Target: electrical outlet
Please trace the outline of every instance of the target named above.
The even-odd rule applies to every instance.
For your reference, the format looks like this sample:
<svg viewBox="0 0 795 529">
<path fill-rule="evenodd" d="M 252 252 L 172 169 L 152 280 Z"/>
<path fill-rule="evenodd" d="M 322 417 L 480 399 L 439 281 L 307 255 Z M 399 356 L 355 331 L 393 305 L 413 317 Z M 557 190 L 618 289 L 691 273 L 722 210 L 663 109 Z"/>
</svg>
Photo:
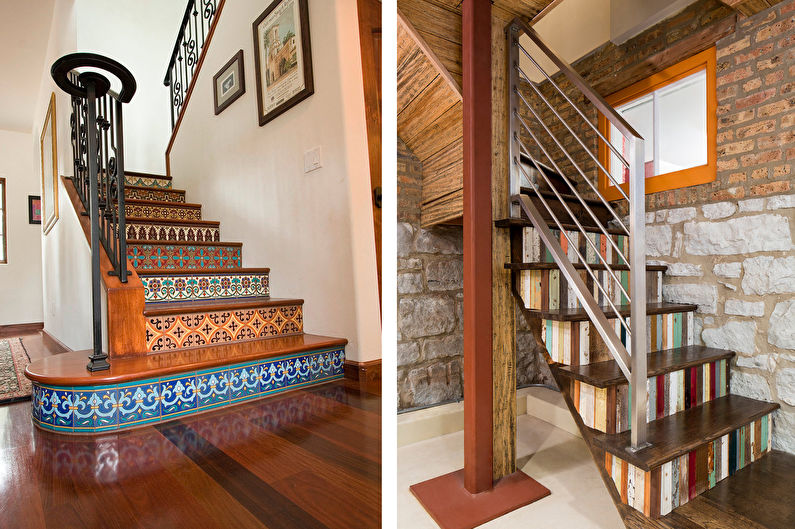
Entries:
<svg viewBox="0 0 795 529">
<path fill-rule="evenodd" d="M 304 172 L 308 173 L 318 169 L 322 167 L 322 156 L 321 147 L 317 146 L 305 152 L 304 159 Z"/>
</svg>

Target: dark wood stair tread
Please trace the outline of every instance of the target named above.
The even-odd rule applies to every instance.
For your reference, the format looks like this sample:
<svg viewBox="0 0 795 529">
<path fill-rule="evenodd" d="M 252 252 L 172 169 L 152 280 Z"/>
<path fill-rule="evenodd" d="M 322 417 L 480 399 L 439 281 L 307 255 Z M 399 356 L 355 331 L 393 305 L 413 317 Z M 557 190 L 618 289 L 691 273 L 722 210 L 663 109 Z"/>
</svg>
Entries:
<svg viewBox="0 0 795 529">
<path fill-rule="evenodd" d="M 209 241 L 179 241 L 136 239 L 127 239 L 128 245 L 132 244 L 136 245 L 140 244 L 159 245 L 188 246 L 229 246 L 242 247 L 243 243 L 239 242 Z"/>
<path fill-rule="evenodd" d="M 560 321 L 584 321 L 589 320 L 589 316 L 585 310 L 581 308 L 568 308 L 549 310 L 526 309 L 525 307 L 524 311 L 535 317 L 549 320 Z M 691 312 L 697 310 L 698 306 L 693 304 L 684 304 L 674 303 L 659 302 L 655 303 L 647 303 L 646 308 L 647 315 L 664 314 L 682 312 Z M 625 317 L 630 315 L 630 305 L 615 305 L 621 316 Z M 612 308 L 608 306 L 600 307 L 608 318 L 614 318 L 615 314 Z"/>
<path fill-rule="evenodd" d="M 552 199 L 560 203 L 558 196 L 569 202 L 575 203 L 580 206 L 582 205 L 579 198 L 576 195 L 566 192 L 559 191 L 557 196 L 554 192 L 542 189 L 540 192 L 543 197 Z M 587 205 L 605 208 L 605 206 L 603 202 L 597 199 L 593 199 L 582 197 L 582 199 Z M 533 188 L 522 186 L 520 189 L 522 194 L 528 195 L 531 199 L 537 199 L 538 196 Z"/>
<path fill-rule="evenodd" d="M 710 442 L 768 414 L 779 408 L 779 404 L 766 402 L 735 395 L 728 395 L 681 412 L 648 423 L 647 441 L 652 445 L 636 452 L 629 452 L 631 431 L 627 431 L 614 435 L 602 434 L 594 435 L 592 440 L 599 447 L 646 471 L 653 469 L 671 460 L 694 450 L 705 443 Z"/>
<path fill-rule="evenodd" d="M 733 357 L 735 353 L 728 350 L 712 348 L 698 345 L 692 345 L 649 353 L 647 361 L 647 376 L 651 377 L 695 366 Z M 601 388 L 628 383 L 618 365 L 614 360 L 606 361 L 577 366 L 557 365 L 556 368 L 561 375 Z"/>
<path fill-rule="evenodd" d="M 63 386 L 86 386 L 122 383 L 176 374 L 274 357 L 347 345 L 347 339 L 307 334 L 254 340 L 187 349 L 129 357 L 113 358 L 109 370 L 92 373 L 86 370 L 86 362 L 90 351 L 79 351 L 52 355 L 33 362 L 26 367 L 26 372 L 35 382 Z"/>
<path fill-rule="evenodd" d="M 146 303 L 143 313 L 147 317 L 192 313 L 232 310 L 242 310 L 254 308 L 282 306 L 289 305 L 303 305 L 303 299 L 278 298 L 259 296 L 257 297 L 233 298 L 210 300 L 201 300 L 166 302 L 156 302 Z"/>
<path fill-rule="evenodd" d="M 519 262 L 509 262 L 504 265 L 504 268 L 510 270 L 558 270 L 560 266 L 556 263 L 538 262 L 529 263 Z M 669 268 L 665 265 L 646 265 L 646 270 L 656 272 L 665 272 Z M 630 271 L 629 266 L 617 264 L 613 265 L 609 266 L 615 271 Z M 606 266 L 601 263 L 597 264 L 588 264 L 592 270 L 605 270 Z M 571 263 L 574 268 L 580 270 L 586 270 L 585 265 L 581 263 Z"/>
<path fill-rule="evenodd" d="M 161 175 L 143 172 L 134 171 L 130 171 L 124 170 L 125 176 L 136 176 L 141 177 L 161 179 L 168 180 L 172 180 L 172 176 Z"/>
<path fill-rule="evenodd" d="M 181 194 L 183 195 L 187 192 L 184 190 L 169 188 L 154 188 L 149 186 L 125 185 L 125 190 L 130 189 L 151 190 L 160 191 L 168 193 Z"/>
<path fill-rule="evenodd" d="M 162 219 L 147 217 L 130 217 L 126 217 L 126 224 L 143 224 L 172 225 L 177 226 L 190 225 L 214 227 L 220 227 L 220 221 L 185 219 L 172 219 L 170 218 Z"/>
<path fill-rule="evenodd" d="M 495 226 L 501 228 L 524 227 L 532 227 L 533 225 L 529 219 L 513 217 L 506 217 L 508 218 L 499 219 L 494 222 Z M 607 234 L 616 235 L 626 235 L 624 230 L 606 227 Z M 583 227 L 587 233 L 602 233 L 601 229 L 596 226 L 588 226 L 584 225 Z M 575 224 L 561 223 L 565 231 L 579 231 L 579 228 Z M 548 221 L 549 228 L 554 230 L 559 229 L 557 225 L 554 221 Z"/>
<path fill-rule="evenodd" d="M 252 274 L 269 273 L 271 268 L 254 268 L 243 267 L 239 268 L 227 268 L 214 270 L 184 269 L 149 269 L 137 270 L 137 275 L 142 276 L 182 275 L 201 276 L 213 276 L 217 275 L 221 276 L 239 274 Z"/>
<path fill-rule="evenodd" d="M 148 200 L 142 199 L 125 199 L 125 204 L 137 204 L 157 206 L 175 207 L 182 208 L 195 209 L 199 209 L 203 206 L 201 204 L 193 203 L 180 202 L 164 201 Z"/>
</svg>

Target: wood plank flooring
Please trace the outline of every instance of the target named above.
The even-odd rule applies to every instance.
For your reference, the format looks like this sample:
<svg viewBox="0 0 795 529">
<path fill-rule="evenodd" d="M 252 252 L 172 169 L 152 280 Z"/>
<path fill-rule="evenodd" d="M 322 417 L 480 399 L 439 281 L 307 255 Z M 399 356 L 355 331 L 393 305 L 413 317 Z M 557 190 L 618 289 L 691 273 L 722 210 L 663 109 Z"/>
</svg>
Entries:
<svg viewBox="0 0 795 529">
<path fill-rule="evenodd" d="M 347 381 L 339 381 L 160 425 L 107 436 L 64 436 L 38 430 L 31 423 L 29 402 L 0 406 L 0 528 L 174 528 L 331 529 L 380 527 L 381 484 L 381 399 L 372 388 L 364 388 Z M 50 355 L 57 347 L 36 333 L 22 338 L 32 358 Z"/>
</svg>

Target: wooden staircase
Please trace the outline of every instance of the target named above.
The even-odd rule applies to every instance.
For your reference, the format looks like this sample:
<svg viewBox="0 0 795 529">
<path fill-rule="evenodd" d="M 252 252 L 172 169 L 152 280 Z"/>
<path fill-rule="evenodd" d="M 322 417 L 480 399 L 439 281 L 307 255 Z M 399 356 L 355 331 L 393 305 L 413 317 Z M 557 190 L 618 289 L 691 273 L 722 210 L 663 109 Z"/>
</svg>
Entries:
<svg viewBox="0 0 795 529">
<path fill-rule="evenodd" d="M 511 230 L 512 262 L 504 264 L 514 278 L 514 293 L 523 314 L 539 341 L 544 344 L 546 360 L 627 527 L 669 527 L 660 519 L 769 452 L 772 445 L 772 414 L 780 405 L 729 394 L 730 363 L 735 352 L 694 345 L 693 314 L 697 306 L 662 302 L 661 287 L 664 266 L 647 266 L 647 329 L 648 447 L 635 451 L 630 449 L 631 388 L 617 362 L 613 360 L 599 333 L 592 329 L 590 319 L 539 236 L 537 229 L 527 217 L 498 220 L 495 225 Z M 588 275 L 573 253 L 566 253 L 600 305 L 609 296 L 624 318 L 630 315 L 622 292 L 604 278 L 605 293 L 595 287 L 595 279 Z M 564 225 L 570 238 L 578 243 L 580 252 L 595 271 L 605 270 L 595 253 L 579 239 L 577 227 Z M 587 225 L 586 230 L 608 263 L 617 263 L 603 233 L 595 226 Z M 625 249 L 629 238 L 622 232 L 608 233 L 619 248 Z M 629 269 L 617 264 L 611 268 L 621 274 L 621 283 L 629 286 Z M 616 317 L 608 317 L 625 346 L 629 346 Z M 553 221 L 545 218 L 566 249 L 567 240 Z M 598 217 L 608 213 L 604 205 L 592 203 Z M 573 197 L 564 197 L 573 209 L 578 204 Z"/>
</svg>

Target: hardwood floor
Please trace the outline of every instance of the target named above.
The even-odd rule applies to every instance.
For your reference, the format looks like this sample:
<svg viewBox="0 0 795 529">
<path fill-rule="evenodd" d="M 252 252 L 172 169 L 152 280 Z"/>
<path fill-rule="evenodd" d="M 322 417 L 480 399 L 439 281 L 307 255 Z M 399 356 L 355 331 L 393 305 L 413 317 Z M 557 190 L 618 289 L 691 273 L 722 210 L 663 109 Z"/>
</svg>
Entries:
<svg viewBox="0 0 795 529">
<path fill-rule="evenodd" d="M 0 527 L 29 528 L 253 528 L 285 529 L 298 528 L 380 528 L 381 480 L 381 398 L 372 391 L 345 380 L 159 425 L 107 436 L 66 436 L 38 430 L 31 423 L 29 402 L 0 406 Z M 22 338 L 32 358 L 53 354 L 58 348 L 45 337 L 30 335 Z"/>
</svg>

